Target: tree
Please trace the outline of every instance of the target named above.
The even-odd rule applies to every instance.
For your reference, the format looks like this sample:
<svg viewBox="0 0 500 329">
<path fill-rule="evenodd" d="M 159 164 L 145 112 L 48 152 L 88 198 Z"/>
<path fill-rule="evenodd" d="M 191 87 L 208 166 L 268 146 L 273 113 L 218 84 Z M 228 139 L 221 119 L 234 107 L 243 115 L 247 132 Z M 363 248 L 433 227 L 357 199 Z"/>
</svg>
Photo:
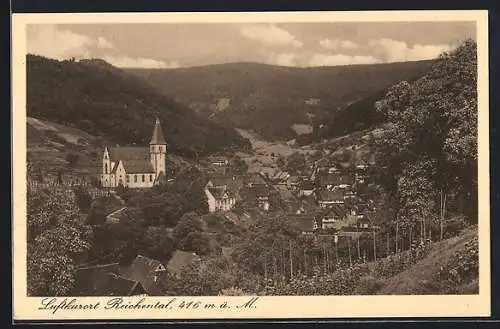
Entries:
<svg viewBox="0 0 500 329">
<path fill-rule="evenodd" d="M 294 174 L 298 174 L 303 171 L 304 171 L 306 164 L 305 156 L 297 152 L 294 153 L 288 157 L 286 166 L 286 170 L 291 173 Z"/>
<path fill-rule="evenodd" d="M 83 212 L 85 212 L 89 210 L 91 206 L 92 202 L 92 198 L 89 193 L 89 192 L 81 188 L 77 189 L 75 189 L 74 192 L 76 196 L 79 209 Z"/>
<path fill-rule="evenodd" d="M 278 159 L 276 161 L 277 166 L 280 168 L 281 168 L 285 165 L 286 161 L 285 163 L 285 158 L 281 155 L 279 155 Z"/>
<path fill-rule="evenodd" d="M 68 164 L 68 166 L 72 167 L 76 165 L 79 159 L 79 155 L 75 153 L 68 153 L 66 156 L 66 160 Z"/>
<path fill-rule="evenodd" d="M 74 195 L 64 189 L 54 188 L 50 191 L 30 192 L 28 196 L 28 212 L 27 216 L 28 232 L 28 240 L 27 244 L 28 262 L 27 268 L 28 274 L 28 295 L 33 296 L 56 296 L 67 295 L 72 289 L 74 284 L 75 266 L 85 251 L 90 249 L 91 228 L 84 223 L 78 213 L 78 207 Z"/>
<path fill-rule="evenodd" d="M 174 250 L 174 241 L 168 235 L 167 230 L 165 226 L 158 227 L 150 227 L 144 235 L 144 242 L 145 248 L 140 252 L 148 257 L 162 261 L 169 260 Z"/>
<path fill-rule="evenodd" d="M 218 295 L 221 290 L 227 288 L 234 286 L 238 281 L 234 269 L 223 257 L 212 257 L 191 264 L 183 270 L 179 278 L 166 283 L 169 293 L 173 295 L 196 296 L 213 296 Z"/>
<path fill-rule="evenodd" d="M 376 162 L 380 169 L 376 175 L 378 180 L 386 190 L 392 204 L 398 209 L 399 214 L 409 220 L 439 212 L 437 206 L 441 193 L 451 198 L 447 204 L 459 203 L 463 205 L 462 210 L 472 220 L 477 220 L 477 74 L 476 43 L 472 40 L 466 40 L 454 50 L 443 54 L 439 57 L 425 76 L 410 83 L 404 81 L 390 88 L 384 98 L 376 104 L 377 110 L 385 116 L 388 122 L 387 128 L 383 134 L 373 139 L 373 147 L 376 152 Z"/>
<path fill-rule="evenodd" d="M 174 227 L 173 234 L 174 239 L 177 245 L 181 247 L 185 247 L 188 243 L 187 237 L 190 233 L 197 232 L 201 232 L 202 230 L 201 221 L 198 214 L 193 212 L 191 212 L 183 215 L 176 226 Z"/>
<path fill-rule="evenodd" d="M 231 168 L 233 173 L 239 175 L 245 174 L 247 172 L 248 168 L 248 164 L 242 159 L 238 156 L 235 156 L 232 161 Z"/>
<path fill-rule="evenodd" d="M 92 225 L 101 225 L 105 223 L 107 215 L 105 211 L 104 206 L 101 202 L 97 202 L 95 203 L 94 203 L 92 207 L 91 207 L 87 217 L 87 224 Z"/>
</svg>

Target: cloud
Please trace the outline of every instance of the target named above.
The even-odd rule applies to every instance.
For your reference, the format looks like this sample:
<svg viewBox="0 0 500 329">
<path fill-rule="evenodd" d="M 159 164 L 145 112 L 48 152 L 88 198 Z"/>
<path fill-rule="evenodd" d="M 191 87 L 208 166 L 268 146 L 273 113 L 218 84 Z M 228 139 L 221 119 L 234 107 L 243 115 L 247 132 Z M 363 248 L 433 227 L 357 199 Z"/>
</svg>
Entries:
<svg viewBox="0 0 500 329">
<path fill-rule="evenodd" d="M 168 64 L 162 61 L 146 58 L 132 58 L 124 56 L 115 57 L 115 56 L 106 55 L 102 57 L 105 61 L 117 67 L 122 68 L 161 68 L 165 69 L 172 68 L 179 68 L 180 66 L 178 62 L 173 62 Z"/>
<path fill-rule="evenodd" d="M 451 46 L 443 44 L 437 45 L 424 45 L 416 44 L 410 47 L 404 42 L 385 38 L 380 38 L 382 39 L 371 40 L 368 45 L 373 51 L 374 55 L 380 58 L 385 62 L 395 62 L 412 61 L 432 59 L 437 58 L 442 53 L 451 49 Z"/>
<path fill-rule="evenodd" d="M 277 54 L 273 53 L 269 53 L 268 56 L 267 63 L 269 64 L 283 66 L 297 66 L 298 62 L 297 64 L 298 55 L 293 53 L 281 53 Z"/>
<path fill-rule="evenodd" d="M 88 37 L 74 33 L 68 30 L 59 30 L 53 25 L 46 25 L 40 25 L 28 29 L 28 41 L 27 43 L 28 53 L 39 55 L 61 60 L 82 55 L 98 42 Z"/>
<path fill-rule="evenodd" d="M 359 45 L 356 43 L 350 40 L 330 39 L 325 38 L 325 39 L 320 40 L 320 46 L 327 49 L 337 50 L 338 49 L 358 49 Z"/>
<path fill-rule="evenodd" d="M 278 46 L 292 46 L 296 48 L 301 48 L 304 44 L 294 36 L 287 31 L 274 25 L 251 25 L 249 26 L 243 27 L 240 31 L 242 35 L 251 40 L 256 40 L 269 45 Z"/>
<path fill-rule="evenodd" d="M 315 54 L 310 57 L 307 65 L 311 67 L 316 66 L 339 66 L 344 65 L 367 64 L 373 64 L 381 62 L 376 58 L 372 56 L 355 56 L 340 54 L 327 55 L 325 54 Z"/>
<path fill-rule="evenodd" d="M 98 37 L 97 42 L 97 46 L 98 48 L 109 49 L 115 49 L 115 47 L 108 41 L 104 38 L 102 37 Z"/>
<path fill-rule="evenodd" d="M 66 30 L 58 28 L 54 25 L 43 25 L 31 26 L 28 30 L 28 53 L 47 57 L 60 60 L 68 59 L 72 57 L 79 59 L 101 58 L 114 66 L 122 68 L 176 68 L 180 66 L 176 61 L 168 64 L 162 61 L 148 58 L 131 58 L 119 53 L 115 46 L 102 36 L 100 36 L 95 39 Z M 103 50 L 112 51 L 113 55 L 107 54 L 101 55 Z"/>
</svg>

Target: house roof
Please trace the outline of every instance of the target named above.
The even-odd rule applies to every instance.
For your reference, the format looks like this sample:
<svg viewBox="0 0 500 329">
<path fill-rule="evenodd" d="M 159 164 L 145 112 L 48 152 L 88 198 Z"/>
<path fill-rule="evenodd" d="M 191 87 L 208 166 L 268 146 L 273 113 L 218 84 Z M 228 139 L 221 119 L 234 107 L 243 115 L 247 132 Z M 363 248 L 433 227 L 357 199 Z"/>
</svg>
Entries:
<svg viewBox="0 0 500 329">
<path fill-rule="evenodd" d="M 271 191 L 269 187 L 269 186 L 262 184 L 257 184 L 259 185 L 254 185 L 249 188 L 250 195 L 251 194 L 256 197 L 267 197 L 270 195 Z"/>
<path fill-rule="evenodd" d="M 219 200 L 224 198 L 225 194 L 229 198 L 233 197 L 233 194 L 224 186 L 218 186 L 216 187 L 209 187 L 208 189 L 214 198 Z"/>
<path fill-rule="evenodd" d="M 302 180 L 300 184 L 300 188 L 303 190 L 313 190 L 315 187 L 313 182 L 309 180 Z"/>
<path fill-rule="evenodd" d="M 150 142 L 150 146 L 152 144 L 166 144 L 166 142 L 163 133 L 159 118 L 156 118 L 155 124 L 152 137 Z"/>
<path fill-rule="evenodd" d="M 108 276 L 108 280 L 103 290 L 103 294 L 107 296 L 130 296 L 142 294 L 147 293 L 143 286 L 139 281 L 131 280 L 125 278 L 114 273 L 108 273 L 107 278 Z"/>
<path fill-rule="evenodd" d="M 287 179 L 290 175 L 285 171 L 283 171 L 280 169 L 276 169 L 276 171 L 272 174 L 271 178 L 274 180 L 283 180 Z"/>
<path fill-rule="evenodd" d="M 265 184 L 266 182 L 262 175 L 258 173 L 250 173 L 244 176 L 244 183 L 248 185 L 251 184 Z"/>
<path fill-rule="evenodd" d="M 173 274 L 180 275 L 183 269 L 194 262 L 200 259 L 196 253 L 183 251 L 177 249 L 172 256 L 170 260 L 167 265 L 167 270 Z"/>
<path fill-rule="evenodd" d="M 329 216 L 333 216 L 341 218 L 345 218 L 343 217 L 347 216 L 348 212 L 345 206 L 341 204 L 334 204 L 331 206 L 327 208 L 321 215 L 322 217 Z"/>
<path fill-rule="evenodd" d="M 303 232 L 310 232 L 314 231 L 314 229 L 315 221 L 314 216 L 309 215 L 289 214 L 287 217 L 287 221 L 290 225 L 299 229 Z"/>
<path fill-rule="evenodd" d="M 118 163 L 119 160 L 125 161 L 136 160 L 144 160 L 149 162 L 150 154 L 148 147 L 140 147 L 130 146 L 128 147 L 114 147 L 108 148 L 109 154 L 111 159 L 112 159 Z"/>
<path fill-rule="evenodd" d="M 227 163 L 228 161 L 228 160 L 225 156 L 219 155 L 213 155 L 209 157 L 209 161 L 213 163 L 223 163 L 221 162 Z"/>
<path fill-rule="evenodd" d="M 122 274 L 124 278 L 135 281 L 139 281 L 148 293 L 149 294 L 154 294 L 155 281 L 154 280 L 155 272 L 160 271 L 165 268 L 162 263 L 157 260 L 152 259 L 138 254 L 132 263 Z"/>
<path fill-rule="evenodd" d="M 357 211 L 361 213 L 368 212 L 374 211 L 373 210 L 373 205 L 367 202 L 361 202 L 356 205 L 356 207 Z"/>
<path fill-rule="evenodd" d="M 319 184 L 322 186 L 328 185 L 332 185 L 336 186 L 346 184 L 350 184 L 352 183 L 351 178 L 348 176 L 350 175 L 334 173 L 329 173 L 331 174 L 324 174 L 319 177 Z"/>
<path fill-rule="evenodd" d="M 130 174 L 139 173 L 155 173 L 155 171 L 150 161 L 148 160 L 128 160 L 123 163 L 126 173 Z"/>
<path fill-rule="evenodd" d="M 340 190 L 328 191 L 330 190 L 320 190 L 318 193 L 318 200 L 321 201 L 344 201 L 344 193 Z"/>
<path fill-rule="evenodd" d="M 108 276 L 109 273 L 119 273 L 120 268 L 118 263 L 110 263 L 77 268 L 75 276 L 75 285 L 73 291 L 74 295 L 82 295 L 95 296 L 103 293 L 103 291 L 107 284 L 109 279 Z"/>
<path fill-rule="evenodd" d="M 215 176 L 210 178 L 209 181 L 211 181 L 214 186 L 225 186 L 234 193 L 238 192 L 244 185 L 244 181 L 242 177 L 238 176 L 234 175 L 236 176 Z"/>
</svg>

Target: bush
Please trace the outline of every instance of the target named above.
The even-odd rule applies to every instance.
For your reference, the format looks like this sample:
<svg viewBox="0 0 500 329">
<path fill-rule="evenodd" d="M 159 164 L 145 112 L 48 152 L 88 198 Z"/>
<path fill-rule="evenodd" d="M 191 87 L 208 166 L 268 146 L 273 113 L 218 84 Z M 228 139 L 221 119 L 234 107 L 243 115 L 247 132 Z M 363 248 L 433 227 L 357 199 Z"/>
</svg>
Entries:
<svg viewBox="0 0 500 329">
<path fill-rule="evenodd" d="M 250 295 L 241 289 L 236 287 L 229 287 L 231 288 L 223 289 L 219 292 L 219 296 L 245 296 Z"/>
<path fill-rule="evenodd" d="M 88 192 L 84 190 L 80 189 L 75 189 L 74 193 L 76 197 L 78 206 L 80 210 L 80 211 L 85 212 L 89 210 L 93 201 L 92 198 Z"/>
<path fill-rule="evenodd" d="M 365 276 L 360 279 L 358 287 L 356 289 L 355 294 L 360 295 L 372 295 L 379 291 L 384 285 L 384 283 L 380 280 L 379 280 L 372 276 Z"/>
<path fill-rule="evenodd" d="M 68 153 L 65 158 L 69 166 L 73 166 L 77 164 L 79 159 L 79 155 L 75 153 Z"/>
<path fill-rule="evenodd" d="M 103 209 L 97 208 L 92 208 L 89 212 L 88 216 L 87 217 L 87 224 L 92 225 L 100 225 L 105 224 L 107 215 L 105 213 Z"/>
<path fill-rule="evenodd" d="M 297 276 L 287 283 L 280 283 L 269 280 L 267 284 L 261 292 L 262 295 L 353 295 L 360 283 L 361 278 L 365 276 L 369 273 L 369 268 L 363 264 L 356 264 L 351 267 L 333 272 L 325 275 L 318 274 L 312 277 L 301 276 Z"/>
<path fill-rule="evenodd" d="M 465 250 L 454 255 L 445 265 L 440 268 L 440 270 L 436 276 L 436 280 L 440 283 L 440 290 L 445 293 L 456 293 L 459 286 L 472 282 L 478 278 L 479 274 L 478 240 L 477 236 L 465 244 Z"/>
</svg>

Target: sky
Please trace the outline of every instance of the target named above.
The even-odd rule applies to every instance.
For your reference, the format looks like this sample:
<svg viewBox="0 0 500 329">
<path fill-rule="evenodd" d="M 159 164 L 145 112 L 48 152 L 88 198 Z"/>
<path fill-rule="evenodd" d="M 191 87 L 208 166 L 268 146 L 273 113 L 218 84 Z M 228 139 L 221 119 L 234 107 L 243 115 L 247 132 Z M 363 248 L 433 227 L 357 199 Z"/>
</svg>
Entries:
<svg viewBox="0 0 500 329">
<path fill-rule="evenodd" d="M 27 29 L 27 49 L 28 53 L 61 60 L 66 59 L 101 58 L 113 65 L 123 68 L 178 68 L 234 62 L 251 62 L 294 67 L 310 67 L 384 63 L 422 60 L 435 58 L 441 53 L 452 49 L 462 40 L 469 38 L 476 39 L 475 22 L 442 22 L 379 22 L 361 23 L 357 22 L 256 24 L 231 23 L 147 24 L 69 24 L 61 25 L 45 24 L 29 25 Z"/>
</svg>

